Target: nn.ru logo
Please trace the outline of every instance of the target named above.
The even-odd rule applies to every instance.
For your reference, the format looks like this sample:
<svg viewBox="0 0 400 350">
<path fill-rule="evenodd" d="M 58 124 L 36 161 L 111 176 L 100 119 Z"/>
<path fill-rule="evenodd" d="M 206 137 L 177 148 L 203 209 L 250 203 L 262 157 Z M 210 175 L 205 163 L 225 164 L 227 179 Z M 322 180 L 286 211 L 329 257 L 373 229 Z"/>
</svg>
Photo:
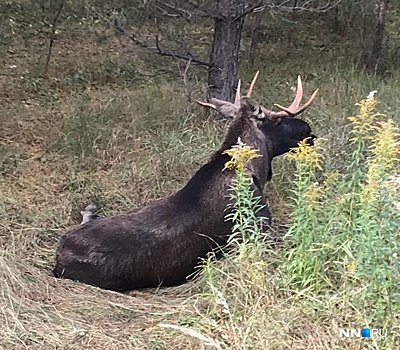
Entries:
<svg viewBox="0 0 400 350">
<path fill-rule="evenodd" d="M 388 336 L 388 331 L 387 330 L 383 331 L 382 329 L 368 328 L 357 329 L 351 328 L 344 329 L 340 328 L 339 331 L 339 335 L 340 337 L 351 338 L 355 337 L 360 338 L 366 338 L 379 337 L 383 338 Z"/>
</svg>

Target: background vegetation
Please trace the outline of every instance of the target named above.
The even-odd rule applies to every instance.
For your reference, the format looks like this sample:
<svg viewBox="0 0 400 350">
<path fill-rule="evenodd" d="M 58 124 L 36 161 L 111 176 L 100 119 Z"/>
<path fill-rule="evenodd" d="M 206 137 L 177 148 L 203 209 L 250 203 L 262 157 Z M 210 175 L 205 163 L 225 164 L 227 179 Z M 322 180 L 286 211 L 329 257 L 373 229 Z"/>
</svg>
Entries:
<svg viewBox="0 0 400 350">
<path fill-rule="evenodd" d="M 399 349 L 398 254 L 398 184 L 393 183 L 398 175 L 399 72 L 398 3 L 390 2 L 379 61 L 367 59 L 376 39 L 376 1 L 345 1 L 326 11 L 274 11 L 273 7 L 246 17 L 240 49 L 239 76 L 248 83 L 256 69 L 261 71 L 254 97 L 266 106 L 290 101 L 297 73 L 303 76 L 306 95 L 320 87 L 319 97 L 304 117 L 321 139 L 318 166 L 305 160 L 282 157 L 274 161 L 274 176 L 266 191 L 274 220 L 274 230 L 289 234 L 285 246 L 273 249 L 251 243 L 245 255 L 242 250 L 216 263 L 207 260 L 201 277 L 180 287 L 118 294 L 51 277 L 55 246 L 61 233 L 79 222 L 79 211 L 93 199 L 110 216 L 173 192 L 183 185 L 218 146 L 227 125 L 192 102 L 207 97 L 206 70 L 187 61 L 155 55 L 115 29 L 115 21 L 142 38 L 152 40 L 156 29 L 164 34 L 164 46 L 184 41 L 206 57 L 209 52 L 213 27 L 212 20 L 165 16 L 155 11 L 154 2 L 115 1 L 66 1 L 61 9 L 59 1 L 34 2 L 21 0 L 0 2 L 0 39 L 1 61 L 0 86 L 0 348 L 9 349 L 361 349 Z M 393 332 L 386 340 L 339 339 L 338 328 L 384 327 Z M 376 89 L 379 105 L 354 105 Z M 253 28 L 259 28 L 255 48 L 254 43 Z M 316 1 L 315 8 L 324 4 Z"/>
</svg>

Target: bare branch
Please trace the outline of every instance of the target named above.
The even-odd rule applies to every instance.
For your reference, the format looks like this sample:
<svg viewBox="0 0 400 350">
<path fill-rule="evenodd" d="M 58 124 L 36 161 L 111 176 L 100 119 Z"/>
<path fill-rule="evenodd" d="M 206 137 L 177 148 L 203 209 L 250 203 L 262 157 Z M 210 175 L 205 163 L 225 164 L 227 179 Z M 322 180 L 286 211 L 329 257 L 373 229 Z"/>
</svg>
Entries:
<svg viewBox="0 0 400 350">
<path fill-rule="evenodd" d="M 179 16 L 188 21 L 189 23 L 190 21 L 190 20 L 193 15 L 190 11 L 187 10 L 177 6 L 177 4 L 173 3 L 174 4 L 169 4 L 164 2 L 162 5 L 163 6 L 174 12 L 174 14 L 169 13 L 165 11 L 165 14 L 163 15 L 170 16 Z M 162 7 L 160 6 L 159 6 L 160 8 Z"/>
<path fill-rule="evenodd" d="M 161 56 L 172 57 L 185 60 L 203 66 L 208 67 L 212 67 L 211 63 L 200 58 L 188 51 L 183 51 L 162 49 L 160 45 L 160 41 L 157 35 L 155 38 L 155 46 L 152 46 L 150 43 L 139 40 L 135 35 L 129 33 L 123 28 L 114 22 L 115 23 L 110 23 L 115 29 L 118 33 L 122 34 L 130 39 L 133 43 L 142 48 Z"/>
<path fill-rule="evenodd" d="M 187 1 L 187 4 L 193 7 L 197 12 L 195 15 L 202 17 L 206 17 L 214 19 L 220 19 L 221 17 L 219 13 L 217 12 L 212 12 L 205 8 L 199 5 L 197 1 L 197 3 L 195 3 L 192 1 Z"/>
<path fill-rule="evenodd" d="M 50 37 L 48 53 L 47 56 L 44 70 L 44 74 L 46 74 L 48 70 L 48 68 L 50 61 L 54 44 L 54 41 L 56 37 L 56 26 L 58 19 L 60 16 L 66 0 L 62 0 L 60 3 L 59 7 L 51 25 L 51 33 Z"/>
<path fill-rule="evenodd" d="M 196 17 L 210 18 L 212 19 L 221 18 L 218 12 L 213 12 L 202 6 L 198 2 L 192 0 L 187 2 L 185 7 L 180 6 L 174 2 L 170 2 L 168 3 L 164 1 L 160 2 L 157 1 L 153 6 L 161 12 L 161 16 L 176 17 L 180 17 L 190 22 L 191 18 Z"/>
<path fill-rule="evenodd" d="M 233 20 L 234 21 L 236 21 L 254 12 L 260 12 L 264 11 L 267 6 L 268 5 L 264 2 L 266 1 L 260 1 L 258 4 L 245 8 L 244 12 L 242 13 Z"/>
<path fill-rule="evenodd" d="M 185 90 L 185 94 L 187 98 L 187 100 L 189 104 L 192 103 L 192 89 L 190 88 L 188 76 L 188 72 L 190 68 L 191 62 L 191 60 L 188 60 L 186 64 L 185 70 L 182 72 L 180 63 L 178 61 L 178 69 L 183 78 L 183 83 Z"/>
<path fill-rule="evenodd" d="M 312 12 L 323 12 L 327 11 L 336 6 L 342 1 L 340 0 L 331 1 L 333 0 L 327 0 L 326 4 L 322 6 L 318 7 L 314 7 L 310 6 L 313 2 L 313 0 L 309 0 L 304 3 L 300 6 L 298 6 L 291 4 L 291 0 L 284 0 L 280 4 L 276 4 L 271 1 L 267 1 L 266 5 L 272 13 L 283 12 L 303 12 L 307 11 Z"/>
<path fill-rule="evenodd" d="M 251 6 L 247 6 L 242 13 L 241 13 L 236 17 L 232 20 L 234 21 L 238 20 L 252 13 L 261 12 L 268 8 L 271 13 L 284 12 L 299 12 L 303 11 L 318 12 L 323 12 L 328 10 L 338 5 L 341 0 L 337 0 L 332 2 L 332 0 L 327 0 L 327 2 L 324 6 L 318 7 L 311 7 L 313 0 L 309 0 L 304 3 L 300 6 L 293 5 L 291 0 L 285 0 L 277 4 L 273 1 L 269 0 L 261 0 L 256 4 Z"/>
</svg>

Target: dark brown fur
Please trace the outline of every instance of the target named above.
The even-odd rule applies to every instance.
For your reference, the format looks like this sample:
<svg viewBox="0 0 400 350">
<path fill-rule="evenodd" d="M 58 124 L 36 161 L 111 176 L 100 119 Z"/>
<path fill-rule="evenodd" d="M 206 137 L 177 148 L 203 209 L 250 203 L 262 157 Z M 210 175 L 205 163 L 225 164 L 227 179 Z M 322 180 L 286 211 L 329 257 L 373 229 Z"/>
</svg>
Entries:
<svg viewBox="0 0 400 350">
<path fill-rule="evenodd" d="M 266 205 L 263 193 L 264 186 L 271 175 L 271 161 L 273 157 L 288 151 L 304 138 L 312 137 L 311 130 L 307 123 L 295 118 L 283 118 L 272 121 L 267 118 L 259 121 L 254 113 L 256 105 L 247 98 L 242 98 L 242 105 L 237 116 L 231 124 L 220 149 L 214 153 L 209 162 L 199 169 L 184 187 L 174 194 L 122 215 L 94 220 L 65 233 L 61 238 L 56 254 L 56 265 L 53 271 L 56 277 L 68 278 L 112 290 L 123 291 L 146 287 L 171 286 L 184 282 L 194 271 L 201 259 L 218 246 L 224 246 L 231 232 L 232 223 L 225 220 L 227 206 L 229 202 L 228 193 L 235 171 L 229 170 L 222 171 L 229 157 L 222 153 L 237 143 L 239 138 L 246 144 L 258 149 L 262 157 L 251 160 L 248 168 L 249 174 L 253 177 L 255 194 L 262 198 L 262 203 Z M 271 217 L 267 205 L 256 214 L 266 218 L 266 226 L 270 224 Z"/>
</svg>

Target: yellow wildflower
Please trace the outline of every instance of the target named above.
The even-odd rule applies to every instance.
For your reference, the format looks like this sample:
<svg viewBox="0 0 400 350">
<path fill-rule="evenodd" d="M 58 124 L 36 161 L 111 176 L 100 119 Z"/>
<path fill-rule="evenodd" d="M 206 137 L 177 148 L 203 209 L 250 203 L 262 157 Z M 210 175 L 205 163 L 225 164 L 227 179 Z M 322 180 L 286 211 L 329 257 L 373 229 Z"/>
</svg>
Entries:
<svg viewBox="0 0 400 350">
<path fill-rule="evenodd" d="M 362 190 L 360 194 L 360 199 L 361 205 L 368 204 L 373 204 L 379 197 L 379 195 L 383 188 L 389 189 L 391 191 L 395 191 L 395 187 L 392 182 L 388 181 L 388 175 L 395 172 L 397 170 L 400 159 L 399 160 L 400 133 L 399 129 L 392 120 L 378 123 L 373 128 L 376 132 L 369 138 L 373 141 L 369 148 L 373 154 L 367 160 L 368 167 L 366 183 L 362 184 Z"/>
<path fill-rule="evenodd" d="M 356 263 L 357 262 L 353 261 L 351 263 L 347 265 L 347 271 L 350 273 L 355 273 L 356 271 Z"/>
<path fill-rule="evenodd" d="M 307 210 L 311 210 L 315 207 L 318 207 L 318 203 L 321 199 L 323 195 L 323 193 L 322 189 L 317 182 L 315 182 L 309 186 L 304 194 L 305 197 L 307 201 Z"/>
<path fill-rule="evenodd" d="M 226 162 L 223 170 L 228 169 L 237 169 L 241 172 L 244 172 L 245 168 L 249 161 L 253 159 L 262 156 L 258 152 L 258 150 L 251 147 L 242 142 L 239 137 L 237 145 L 232 146 L 232 148 L 225 151 L 222 153 L 229 155 L 232 159 Z"/>
<path fill-rule="evenodd" d="M 320 139 L 316 140 L 313 146 L 310 146 L 307 142 L 307 138 L 298 143 L 298 147 L 292 149 L 293 152 L 287 155 L 289 159 L 293 159 L 297 161 L 301 161 L 304 164 L 316 169 L 322 170 L 322 161 L 324 157 L 322 153 L 323 149 L 320 143 Z"/>
<path fill-rule="evenodd" d="M 347 118 L 353 123 L 353 128 L 351 132 L 354 137 L 350 138 L 350 141 L 354 141 L 353 142 L 361 137 L 369 134 L 373 128 L 373 124 L 379 116 L 384 116 L 379 113 L 374 113 L 374 109 L 379 102 L 372 97 L 361 101 L 361 102 L 356 104 L 356 106 L 359 106 L 359 114 L 355 116 Z"/>
<path fill-rule="evenodd" d="M 377 131 L 372 138 L 372 144 L 369 148 L 375 156 L 368 161 L 370 165 L 374 165 L 380 169 L 376 170 L 379 172 L 378 176 L 385 174 L 383 173 L 392 172 L 396 167 L 396 163 L 399 163 L 400 134 L 400 130 L 391 119 L 377 124 L 379 125 L 373 128 Z"/>
<path fill-rule="evenodd" d="M 338 171 L 334 171 L 334 172 L 327 173 L 325 180 L 325 185 L 327 188 L 331 186 L 331 185 L 335 185 L 339 179 L 341 175 L 340 174 Z"/>
</svg>

